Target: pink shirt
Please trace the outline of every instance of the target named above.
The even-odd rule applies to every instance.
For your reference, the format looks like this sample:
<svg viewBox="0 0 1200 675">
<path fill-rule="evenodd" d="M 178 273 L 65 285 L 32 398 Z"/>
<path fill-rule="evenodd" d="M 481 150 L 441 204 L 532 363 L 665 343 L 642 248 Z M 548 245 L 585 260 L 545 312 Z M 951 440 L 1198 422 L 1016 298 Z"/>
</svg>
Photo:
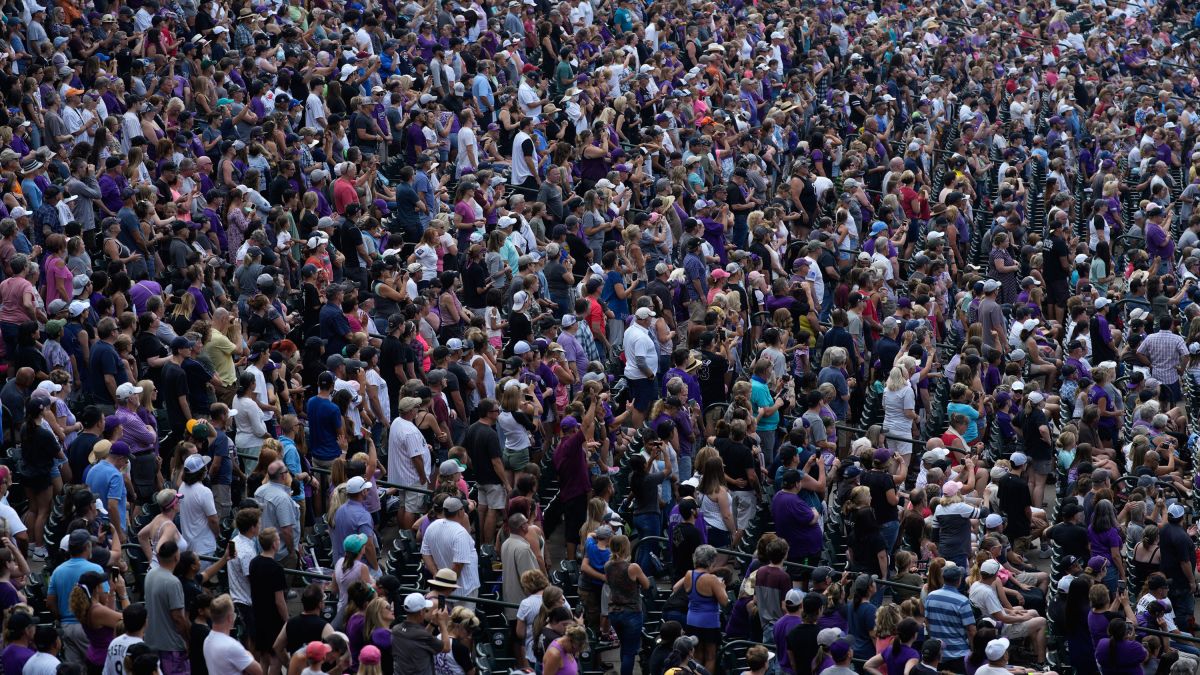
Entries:
<svg viewBox="0 0 1200 675">
<path fill-rule="evenodd" d="M 49 256 L 45 269 L 46 292 L 44 298 L 47 305 L 56 299 L 61 299 L 68 303 L 72 301 L 74 275 L 63 260 L 55 256 Z M 57 291 L 60 279 L 67 293 L 64 297 Z"/>
<path fill-rule="evenodd" d="M 36 293 L 31 283 L 23 277 L 9 277 L 0 283 L 0 322 L 13 323 L 21 323 L 34 319 L 23 306 L 23 299 L 26 293 Z"/>
</svg>

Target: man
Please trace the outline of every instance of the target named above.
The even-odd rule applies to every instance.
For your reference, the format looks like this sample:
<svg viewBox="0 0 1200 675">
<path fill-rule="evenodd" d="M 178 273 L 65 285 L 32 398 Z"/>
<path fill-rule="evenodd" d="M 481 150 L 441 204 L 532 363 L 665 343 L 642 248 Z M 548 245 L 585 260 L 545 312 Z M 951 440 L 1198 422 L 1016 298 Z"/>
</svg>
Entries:
<svg viewBox="0 0 1200 675">
<path fill-rule="evenodd" d="M 330 355 L 341 354 L 343 349 L 349 341 L 352 335 L 351 327 L 342 310 L 342 303 L 344 290 L 340 285 L 332 284 L 326 290 L 326 302 L 321 308 L 319 314 L 319 336 L 326 341 L 325 353 Z"/>
<path fill-rule="evenodd" d="M 1009 659 L 1008 654 L 1010 643 L 1009 639 L 1001 637 L 988 642 L 985 648 L 985 656 L 988 661 L 987 665 L 979 667 L 976 671 L 976 675 L 1004 675 L 1010 672 L 1008 668 Z"/>
<path fill-rule="evenodd" d="M 104 317 L 96 326 L 96 342 L 92 345 L 88 362 L 89 376 L 87 380 L 88 390 L 96 404 L 105 415 L 112 414 L 115 410 L 117 386 L 128 381 L 125 368 L 114 346 L 117 336 L 117 323 L 112 317 Z"/>
<path fill-rule="evenodd" d="M 538 557 L 525 537 L 528 531 L 528 519 L 522 513 L 515 513 L 508 518 L 509 537 L 502 543 L 500 552 L 502 564 L 505 573 L 503 577 L 502 600 L 510 603 L 519 604 L 527 595 L 520 582 L 521 575 L 530 570 L 540 570 L 544 572 L 544 564 Z M 516 608 L 505 609 L 511 620 L 516 617 Z"/>
<path fill-rule="evenodd" d="M 71 177 L 66 184 L 66 193 L 75 198 L 71 204 L 71 209 L 74 220 L 81 226 L 85 239 L 90 242 L 94 242 L 97 226 L 95 215 L 95 203 L 100 200 L 102 196 L 94 168 L 82 157 L 77 157 L 71 161 Z"/>
<path fill-rule="evenodd" d="M 422 399 L 414 397 L 403 397 L 398 404 L 398 417 L 392 422 L 388 442 L 388 481 L 406 487 L 422 488 L 420 490 L 405 490 L 402 499 L 400 519 L 402 528 L 408 529 L 424 511 L 426 496 L 431 485 L 431 453 L 429 445 L 413 421 Z"/>
<path fill-rule="evenodd" d="M 341 162 L 335 169 L 335 174 L 340 166 L 342 174 L 333 182 L 332 191 L 334 209 L 340 215 L 346 215 L 346 207 L 351 204 L 359 204 L 359 198 L 356 185 L 358 166 L 352 162 Z"/>
<path fill-rule="evenodd" d="M 485 398 L 477 406 L 478 420 L 467 429 L 464 441 L 476 477 L 478 505 L 483 541 L 494 541 L 499 514 L 503 513 L 507 503 L 507 495 L 512 489 L 502 462 L 502 449 L 498 433 L 494 427 L 501 411 L 495 399 Z"/>
<path fill-rule="evenodd" d="M 104 569 L 91 561 L 92 547 L 92 538 L 89 532 L 83 529 L 76 529 L 68 536 L 67 551 L 70 558 L 55 568 L 50 578 L 47 590 L 46 604 L 52 615 L 58 619 L 62 627 L 64 651 L 68 661 L 82 663 L 88 650 L 89 640 L 77 618 L 70 609 L 70 595 L 78 584 L 80 577 L 87 572 L 95 572 L 106 575 Z"/>
<path fill-rule="evenodd" d="M 1182 400 L 1182 390 L 1180 384 L 1180 376 L 1184 371 L 1189 354 L 1185 338 L 1173 332 L 1174 320 L 1170 315 L 1159 318 L 1158 331 L 1146 337 L 1137 349 L 1138 359 L 1142 364 L 1149 366 L 1151 376 L 1157 380 L 1169 394 L 1170 400 L 1165 402 L 1168 406 L 1178 403 Z"/>
<path fill-rule="evenodd" d="M 333 557 L 334 561 L 344 556 L 344 544 L 348 536 L 357 535 L 366 538 L 361 544 L 367 565 L 374 570 L 378 569 L 378 545 L 371 515 L 365 505 L 366 498 L 373 485 L 360 476 L 355 476 L 347 482 L 347 503 L 337 511 L 333 525 L 331 537 Z"/>
<path fill-rule="evenodd" d="M 187 641 L 190 634 L 190 623 L 185 614 L 185 603 L 182 583 L 174 574 L 180 551 L 176 540 L 162 542 L 157 552 L 159 566 L 148 573 L 143 581 L 144 595 L 148 618 L 148 626 L 144 640 L 147 646 L 158 653 L 162 675 L 187 675 L 191 672 L 187 651 Z"/>
<path fill-rule="evenodd" d="M 249 568 L 249 577 L 255 621 L 253 629 L 254 639 L 254 653 L 267 664 L 272 661 L 274 641 L 288 619 L 287 584 L 284 568 L 277 559 L 281 546 L 279 532 L 273 527 L 261 528 L 257 539 L 259 554 L 252 559 Z"/>
<path fill-rule="evenodd" d="M 293 498 L 292 487 L 293 478 L 285 463 L 281 460 L 276 460 L 267 467 L 267 481 L 255 491 L 254 496 L 262 511 L 261 528 L 274 528 L 278 531 L 280 541 L 278 558 L 282 560 L 287 559 L 293 553 L 297 553 L 297 560 L 301 554 L 301 545 L 302 524 L 300 518 L 299 506 Z"/>
<path fill-rule="evenodd" d="M 514 137 L 512 149 L 512 170 L 510 180 L 512 185 L 524 187 L 533 190 L 539 190 L 541 181 L 539 177 L 538 166 L 539 160 L 532 134 L 534 118 L 530 116 L 524 116 L 519 123 L 518 131 Z"/>
<path fill-rule="evenodd" d="M 128 444 L 122 440 L 111 444 L 107 458 L 94 464 L 87 473 L 86 483 L 93 495 L 105 506 L 110 519 L 117 518 L 111 522 L 117 526 L 118 537 L 123 541 L 125 526 L 128 522 L 127 510 L 128 496 L 124 474 L 125 468 L 130 464 L 131 450 Z"/>
<path fill-rule="evenodd" d="M 257 538 L 262 512 L 256 508 L 245 508 L 238 511 L 234 518 L 237 534 L 232 538 L 233 550 L 227 565 L 229 589 L 234 601 L 236 609 L 244 625 L 254 625 L 254 616 L 249 578 L 249 566 L 258 552 Z"/>
<path fill-rule="evenodd" d="M 238 317 L 222 306 L 213 311 L 212 326 L 207 343 L 203 347 L 204 355 L 208 358 L 221 382 L 220 386 L 214 385 L 216 399 L 227 406 L 232 406 L 236 381 L 235 356 L 239 358 L 245 355 L 246 349 L 240 345 L 234 345 L 225 334 L 230 327 L 239 323 Z"/>
<path fill-rule="evenodd" d="M 1168 598 L 1171 602 L 1175 615 L 1179 620 L 1181 630 L 1188 631 L 1193 630 L 1195 603 L 1194 595 L 1197 591 L 1197 583 L 1195 570 L 1196 546 L 1184 524 L 1187 509 L 1181 504 L 1174 504 L 1167 508 L 1167 523 L 1162 529 L 1160 535 L 1160 544 L 1161 556 L 1160 569 L 1170 582 Z"/>
<path fill-rule="evenodd" d="M 627 358 L 624 374 L 629 384 L 632 395 L 632 401 L 629 409 L 631 425 L 635 428 L 640 427 L 654 402 L 658 397 L 655 379 L 658 371 L 658 354 L 655 339 L 649 335 L 649 331 L 657 314 L 650 308 L 642 307 L 635 312 L 635 320 L 625 333 L 624 345 Z"/>
<path fill-rule="evenodd" d="M 187 376 L 182 366 L 184 360 L 192 356 L 193 342 L 186 337 L 178 336 L 170 343 L 171 355 L 162 372 L 162 395 L 166 408 L 171 441 L 181 440 L 186 432 L 186 423 L 193 417 L 189 400 L 189 385 Z M 175 444 L 165 441 L 162 446 L 165 452 Z"/>
<path fill-rule="evenodd" d="M 429 525 L 421 543 L 422 559 L 430 574 L 436 574 L 439 569 L 450 568 L 458 575 L 460 586 L 460 595 L 467 597 L 477 597 L 480 585 L 478 564 L 479 559 L 474 540 L 469 531 L 470 521 L 463 502 L 459 498 L 451 497 L 445 500 L 442 510 L 443 516 Z M 465 606 L 473 608 L 473 603 L 460 603 Z"/>
<path fill-rule="evenodd" d="M 224 519 L 230 514 L 232 507 L 232 482 L 235 471 L 239 476 L 243 474 L 240 463 L 235 461 L 235 448 L 226 431 L 228 420 L 237 414 L 237 410 L 230 410 L 226 404 L 218 402 L 211 405 L 209 422 L 215 433 L 209 444 L 212 460 L 209 466 L 209 479 L 219 518 Z"/>
<path fill-rule="evenodd" d="M 338 435 L 342 422 L 341 410 L 332 402 L 331 398 L 336 379 L 333 373 L 326 371 L 317 376 L 317 395 L 309 399 L 305 406 L 309 425 L 309 446 L 315 467 L 328 469 L 334 460 L 342 456 L 342 451 L 338 441 Z"/>
<path fill-rule="evenodd" d="M 983 337 L 984 345 L 1002 353 L 1007 352 L 1007 333 L 1006 322 L 1001 308 L 997 300 L 999 290 L 1001 286 L 999 282 L 993 279 L 989 279 L 983 282 L 983 291 L 984 295 L 978 307 L 978 317 L 983 329 Z"/>
<path fill-rule="evenodd" d="M 787 651 L 790 670 L 794 675 L 815 675 L 812 665 L 819 648 L 817 638 L 822 629 L 818 624 L 825 602 L 824 595 L 811 592 L 804 595 L 801 607 L 801 623 L 787 632 L 785 645 L 775 645 Z"/>
<path fill-rule="evenodd" d="M 127 606 L 122 612 L 122 619 L 124 626 L 124 634 L 113 639 L 108 646 L 102 675 L 121 675 L 125 672 L 124 667 L 125 656 L 131 646 L 143 642 L 147 619 L 147 610 L 145 604 L 140 602 Z"/>
<path fill-rule="evenodd" d="M 1065 315 L 1065 309 L 1070 292 L 1068 279 L 1073 267 L 1071 262 L 1067 212 L 1060 210 L 1051 219 L 1051 235 L 1049 241 L 1049 250 L 1044 253 L 1043 275 L 1047 289 L 1046 301 L 1047 319 L 1061 323 Z"/>
<path fill-rule="evenodd" d="M 812 566 L 818 564 L 823 545 L 823 538 L 820 526 L 821 520 L 820 513 L 814 509 L 800 496 L 802 473 L 794 469 L 786 470 L 781 479 L 781 490 L 775 494 L 771 501 L 771 510 L 777 533 L 789 544 L 787 560 L 807 566 Z M 820 475 L 819 479 L 823 481 L 823 463 L 818 454 L 810 454 L 809 467 L 818 466 Z M 807 575 L 801 573 L 801 581 Z"/>
<path fill-rule="evenodd" d="M 228 594 L 222 594 L 213 600 L 209 609 L 209 616 L 212 630 L 204 641 L 203 648 L 204 657 L 210 673 L 221 673 L 227 675 L 242 673 L 246 675 L 262 675 L 263 671 L 261 666 L 238 640 L 234 639 L 231 635 L 236 619 L 232 597 Z"/>
<path fill-rule="evenodd" d="M 976 630 L 974 614 L 970 601 L 959 590 L 963 578 L 964 568 L 948 564 L 942 571 L 945 583 L 941 588 L 928 594 L 925 604 L 926 623 L 930 638 L 941 640 L 943 644 L 942 663 L 945 668 L 953 672 L 960 672 L 963 667 L 962 661 L 969 654 Z"/>
<path fill-rule="evenodd" d="M 158 436 L 155 428 L 146 424 L 139 414 L 143 389 L 129 381 L 117 387 L 117 408 L 113 416 L 122 426 L 121 442 L 126 443 L 131 454 L 129 475 L 134 489 L 134 497 L 140 502 L 149 501 L 155 491 L 158 468 Z"/>
<path fill-rule="evenodd" d="M 980 566 L 980 580 L 971 584 L 968 595 L 970 602 L 979 607 L 984 615 L 1002 623 L 1002 634 L 1009 638 L 1029 638 L 1035 655 L 1035 661 L 1039 663 L 1045 662 L 1046 654 L 1046 619 L 1034 611 L 1021 608 L 1006 610 L 1000 602 L 995 590 L 992 585 L 1001 568 L 1000 562 L 990 558 Z"/>
<path fill-rule="evenodd" d="M 37 651 L 25 663 L 21 671 L 23 675 L 55 675 L 61 662 L 56 655 L 60 652 L 61 646 L 58 629 L 51 625 L 43 625 L 37 627 L 34 638 L 34 646 Z"/>
<path fill-rule="evenodd" d="M 83 473 L 89 462 L 89 456 L 95 445 L 99 441 L 104 429 L 105 421 L 104 417 L 96 406 L 88 406 L 78 415 L 78 421 L 82 426 L 80 431 L 67 449 L 67 457 L 72 476 L 72 482 L 76 484 L 82 484 L 84 479 Z"/>
<path fill-rule="evenodd" d="M 391 629 L 392 662 L 393 672 L 415 675 L 428 675 L 433 673 L 434 656 L 451 652 L 451 636 L 449 628 L 449 614 L 443 609 L 433 610 L 434 602 L 420 593 L 413 592 L 405 597 L 402 608 L 407 617 Z M 440 640 L 426 626 L 427 622 L 435 624 L 440 635 Z"/>
<path fill-rule="evenodd" d="M 1007 475 L 998 481 L 997 489 L 1001 512 L 1007 517 L 1006 532 L 1017 552 L 1023 552 L 1027 546 L 1030 539 L 1037 538 L 1045 528 L 1045 522 L 1034 514 L 1031 489 L 1024 476 L 1025 472 L 1030 460 L 1023 452 L 1015 452 L 1010 458 L 1011 468 Z"/>
</svg>

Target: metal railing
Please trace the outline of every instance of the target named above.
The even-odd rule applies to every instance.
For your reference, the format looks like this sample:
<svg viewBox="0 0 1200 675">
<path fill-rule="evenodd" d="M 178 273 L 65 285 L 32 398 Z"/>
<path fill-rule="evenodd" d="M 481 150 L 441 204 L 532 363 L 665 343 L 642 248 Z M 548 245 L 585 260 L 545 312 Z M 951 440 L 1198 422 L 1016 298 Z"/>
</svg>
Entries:
<svg viewBox="0 0 1200 675">
<path fill-rule="evenodd" d="M 373 481 L 376 486 L 387 488 L 394 488 L 429 495 L 433 495 L 433 490 L 417 486 L 404 485 L 382 480 Z M 329 468 L 320 467 L 313 465 L 310 472 L 327 476 L 331 473 Z M 243 459 L 253 460 L 257 461 L 258 457 L 245 452 L 239 452 L 238 456 Z"/>
</svg>

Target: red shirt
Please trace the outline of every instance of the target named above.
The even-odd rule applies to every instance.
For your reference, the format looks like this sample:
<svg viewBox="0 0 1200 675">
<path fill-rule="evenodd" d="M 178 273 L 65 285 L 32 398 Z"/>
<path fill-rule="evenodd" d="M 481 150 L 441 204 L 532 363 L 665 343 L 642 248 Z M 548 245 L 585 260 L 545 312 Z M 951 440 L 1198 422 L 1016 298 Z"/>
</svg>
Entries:
<svg viewBox="0 0 1200 675">
<path fill-rule="evenodd" d="M 333 194 L 334 208 L 339 215 L 345 215 L 346 207 L 350 204 L 355 203 L 359 203 L 359 197 L 353 181 L 344 178 L 340 178 L 333 183 Z"/>
</svg>

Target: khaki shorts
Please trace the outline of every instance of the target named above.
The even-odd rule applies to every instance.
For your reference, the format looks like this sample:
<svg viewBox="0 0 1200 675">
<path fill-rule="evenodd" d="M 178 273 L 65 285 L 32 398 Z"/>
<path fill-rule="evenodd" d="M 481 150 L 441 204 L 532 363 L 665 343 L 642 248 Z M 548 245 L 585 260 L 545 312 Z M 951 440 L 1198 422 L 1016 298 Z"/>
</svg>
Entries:
<svg viewBox="0 0 1200 675">
<path fill-rule="evenodd" d="M 502 484 L 493 484 L 487 485 L 481 484 L 477 484 L 477 494 L 478 506 L 494 510 L 502 510 L 506 508 L 507 502 L 506 490 Z"/>
<path fill-rule="evenodd" d="M 1031 633 L 1032 621 L 1026 621 L 1021 623 L 1009 624 L 1005 624 L 1002 631 L 1003 637 L 1014 639 L 1019 639 L 1028 637 Z"/>
<path fill-rule="evenodd" d="M 425 493 L 412 490 L 404 490 L 401 494 L 403 501 L 404 512 L 416 514 L 422 514 L 425 512 L 429 496 Z"/>
<path fill-rule="evenodd" d="M 757 504 L 756 493 L 752 491 L 731 491 L 732 503 L 732 508 L 737 528 L 740 530 L 746 530 L 752 522 L 757 509 Z"/>
</svg>

